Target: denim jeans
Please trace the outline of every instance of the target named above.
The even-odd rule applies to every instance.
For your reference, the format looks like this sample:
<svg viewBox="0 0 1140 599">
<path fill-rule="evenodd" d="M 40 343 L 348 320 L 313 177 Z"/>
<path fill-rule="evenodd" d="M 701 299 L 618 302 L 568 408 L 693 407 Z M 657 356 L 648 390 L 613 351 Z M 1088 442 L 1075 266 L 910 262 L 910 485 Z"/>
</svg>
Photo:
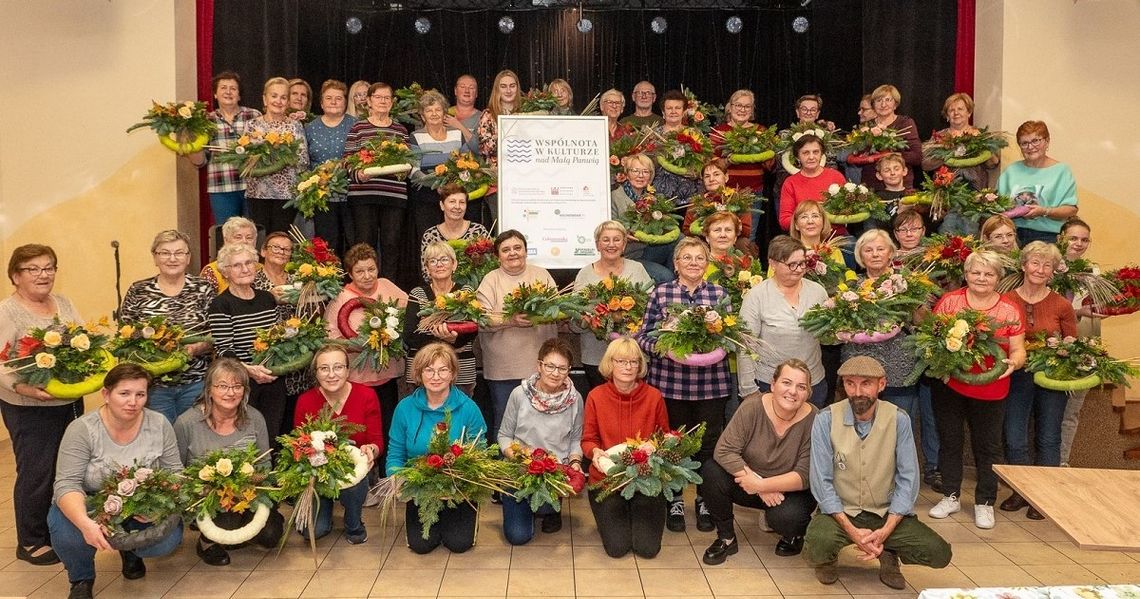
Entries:
<svg viewBox="0 0 1140 599">
<path fill-rule="evenodd" d="M 86 542 L 81 531 L 53 504 L 48 513 L 48 522 L 53 548 L 67 570 L 69 582 L 73 583 L 85 580 L 94 580 L 96 576 L 95 559 L 96 549 Z M 157 543 L 147 547 L 135 550 L 134 554 L 141 558 L 157 557 L 169 554 L 181 544 L 183 533 L 183 523 L 179 522 L 177 526 Z"/>
<path fill-rule="evenodd" d="M 486 436 L 488 443 L 496 443 L 498 430 L 509 398 L 512 391 L 521 384 L 521 379 L 512 379 L 510 380 L 487 380 L 492 402 L 493 410 L 493 422 Z"/>
<path fill-rule="evenodd" d="M 822 409 L 828 405 L 826 402 L 827 390 L 827 386 L 826 382 L 822 381 L 812 386 L 812 393 L 809 401 L 818 408 Z M 756 381 L 758 388 L 761 393 L 767 393 L 771 391 L 771 384 L 767 382 Z"/>
<path fill-rule="evenodd" d="M 888 387 L 880 394 L 880 399 L 885 400 L 893 404 L 898 408 L 904 410 L 911 419 L 913 424 L 917 419 L 916 414 L 918 411 L 918 394 L 916 385 Z"/>
<path fill-rule="evenodd" d="M 362 519 L 363 506 L 368 490 L 368 479 L 366 477 L 354 486 L 346 489 L 342 489 L 338 498 L 344 509 L 344 517 L 345 535 L 350 536 L 359 536 L 366 532 Z M 316 538 L 321 538 L 327 535 L 332 530 L 332 522 L 333 500 L 325 497 L 320 497 L 316 519 Z M 308 533 L 306 528 L 301 534 L 307 538 Z"/>
<path fill-rule="evenodd" d="M 1032 241 L 1042 241 L 1048 244 L 1052 244 L 1056 243 L 1058 234 L 1053 232 L 1041 231 L 1022 227 L 1018 227 L 1017 231 L 1018 243 L 1019 247 L 1023 247 Z"/>
<path fill-rule="evenodd" d="M 921 424 L 921 441 L 924 463 L 924 472 L 939 470 L 939 437 L 931 397 L 931 389 L 927 379 L 921 379 L 918 385 L 918 401 Z"/>
<path fill-rule="evenodd" d="M 557 512 L 551 505 L 542 505 L 537 512 L 532 511 L 529 504 L 529 500 L 516 500 L 507 496 L 502 496 L 503 526 L 504 535 L 511 545 L 524 545 L 534 538 L 534 516 L 552 514 Z"/>
<path fill-rule="evenodd" d="M 215 225 L 222 225 L 229 218 L 235 216 L 243 216 L 245 211 L 245 191 L 241 191 L 209 193 L 209 197 Z"/>
<path fill-rule="evenodd" d="M 204 380 L 173 386 L 163 386 L 155 385 L 149 390 L 148 395 L 147 407 L 162 414 L 173 424 L 179 415 L 191 407 L 202 394 Z"/>
<path fill-rule="evenodd" d="M 1033 374 L 1019 369 L 1010 376 L 1010 391 L 1005 403 L 1005 455 L 1007 463 L 1021 465 L 1031 464 L 1028 433 L 1030 418 L 1035 419 L 1036 464 L 1044 466 L 1060 466 L 1061 426 L 1068 400 L 1066 393 L 1042 388 L 1033 383 Z"/>
</svg>

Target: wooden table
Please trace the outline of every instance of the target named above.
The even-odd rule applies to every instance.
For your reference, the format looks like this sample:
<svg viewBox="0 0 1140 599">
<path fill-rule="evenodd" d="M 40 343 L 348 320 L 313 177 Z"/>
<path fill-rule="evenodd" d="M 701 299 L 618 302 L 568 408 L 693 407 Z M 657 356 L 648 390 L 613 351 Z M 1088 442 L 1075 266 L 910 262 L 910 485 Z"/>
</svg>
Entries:
<svg viewBox="0 0 1140 599">
<path fill-rule="evenodd" d="M 1093 550 L 1140 551 L 1140 471 L 1003 465 L 994 465 L 994 471 L 1040 512 L 1048 517 L 1082 549 Z"/>
</svg>

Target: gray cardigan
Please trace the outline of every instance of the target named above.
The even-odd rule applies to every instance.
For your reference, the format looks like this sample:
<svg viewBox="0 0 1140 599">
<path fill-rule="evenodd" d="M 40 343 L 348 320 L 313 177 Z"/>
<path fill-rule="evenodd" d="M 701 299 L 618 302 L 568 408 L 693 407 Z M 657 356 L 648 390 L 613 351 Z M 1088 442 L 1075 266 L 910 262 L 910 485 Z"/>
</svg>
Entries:
<svg viewBox="0 0 1140 599">
<path fill-rule="evenodd" d="M 507 403 L 498 432 L 497 440 L 501 448 L 509 446 L 513 439 L 529 447 L 541 447 L 556 455 L 560 462 L 565 462 L 571 454 L 581 454 L 581 440 L 583 429 L 584 401 L 579 401 L 561 412 L 554 414 L 543 413 L 534 408 L 520 385 L 512 391 Z"/>
</svg>

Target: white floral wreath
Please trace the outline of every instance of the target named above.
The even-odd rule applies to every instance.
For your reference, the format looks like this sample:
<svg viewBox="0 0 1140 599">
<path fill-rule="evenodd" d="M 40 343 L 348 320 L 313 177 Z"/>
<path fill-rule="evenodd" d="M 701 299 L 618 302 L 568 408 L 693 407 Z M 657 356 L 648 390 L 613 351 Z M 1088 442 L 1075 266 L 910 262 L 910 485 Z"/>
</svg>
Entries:
<svg viewBox="0 0 1140 599">
<path fill-rule="evenodd" d="M 341 482 L 340 489 L 346 489 L 356 485 L 368 475 L 369 467 L 369 460 L 358 446 L 350 445 L 345 448 L 354 461 L 354 472 L 351 478 Z"/>
<path fill-rule="evenodd" d="M 245 525 L 236 529 L 224 529 L 216 525 L 212 517 L 208 515 L 202 515 L 197 518 L 197 523 L 200 533 L 210 540 L 223 545 L 237 545 L 252 540 L 265 527 L 271 511 L 270 507 L 261 502 L 256 508 L 253 519 Z"/>
</svg>

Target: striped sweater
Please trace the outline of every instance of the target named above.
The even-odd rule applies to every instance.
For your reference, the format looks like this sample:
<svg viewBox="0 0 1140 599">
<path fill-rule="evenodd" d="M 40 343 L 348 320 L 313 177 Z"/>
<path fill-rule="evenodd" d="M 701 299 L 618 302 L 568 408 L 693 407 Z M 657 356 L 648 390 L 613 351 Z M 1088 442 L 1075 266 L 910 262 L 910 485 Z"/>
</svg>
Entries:
<svg viewBox="0 0 1140 599">
<path fill-rule="evenodd" d="M 215 347 L 218 356 L 233 357 L 244 363 L 252 363 L 252 347 L 255 337 L 255 329 L 269 328 L 279 320 L 276 302 L 272 294 L 266 291 L 254 290 L 254 297 L 248 300 L 240 298 L 232 294 L 232 289 L 228 288 L 212 301 L 209 308 L 209 324 Z"/>
</svg>

